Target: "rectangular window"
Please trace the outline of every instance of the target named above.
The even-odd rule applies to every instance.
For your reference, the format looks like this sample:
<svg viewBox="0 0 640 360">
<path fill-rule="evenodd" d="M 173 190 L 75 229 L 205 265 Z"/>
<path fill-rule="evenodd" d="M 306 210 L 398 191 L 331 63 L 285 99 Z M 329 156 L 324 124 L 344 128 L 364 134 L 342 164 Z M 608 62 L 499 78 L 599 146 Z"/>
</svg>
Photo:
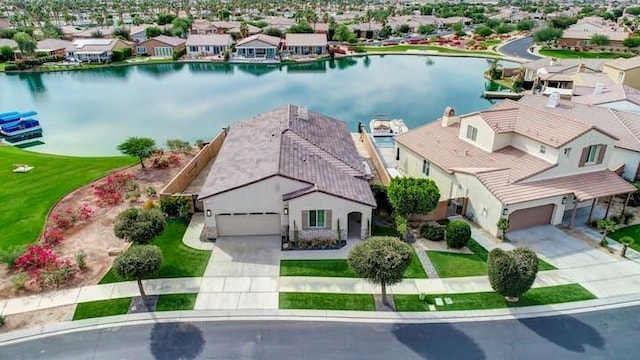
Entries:
<svg viewBox="0 0 640 360">
<path fill-rule="evenodd" d="M 539 150 L 541 154 L 546 154 L 546 147 L 545 145 L 541 145 L 540 148 L 540 150 Z"/>
<path fill-rule="evenodd" d="M 190 46 L 189 49 L 190 47 L 190 52 L 198 52 L 198 46 Z"/>
<path fill-rule="evenodd" d="M 571 148 L 565 148 L 564 150 L 564 154 L 567 158 L 568 157 L 570 156 Z"/>
<path fill-rule="evenodd" d="M 205 49 L 205 50 L 207 53 L 210 52 L 210 46 L 206 46 Z"/>
<path fill-rule="evenodd" d="M 140 54 L 146 54 L 147 52 L 146 47 L 137 47 L 136 50 L 137 53 Z"/>
<path fill-rule="evenodd" d="M 423 161 L 423 166 L 422 171 L 425 176 L 429 176 L 430 168 L 430 163 L 428 161 L 424 160 Z"/>
<path fill-rule="evenodd" d="M 467 131 L 466 136 L 467 138 L 473 141 L 476 141 L 477 135 L 477 128 L 474 127 L 470 125 L 467 126 Z"/>
<path fill-rule="evenodd" d="M 618 80 L 616 81 L 621 82 L 622 82 L 622 81 L 624 77 L 624 72 L 620 71 L 618 75 Z"/>
<path fill-rule="evenodd" d="M 312 210 L 310 211 L 309 212 L 309 227 L 320 228 L 324 228 L 325 226 L 325 210 Z"/>
<path fill-rule="evenodd" d="M 597 145 L 592 145 L 590 146 L 589 147 L 586 162 L 587 165 L 595 164 L 598 158 L 599 148 L 601 148 Z"/>
</svg>

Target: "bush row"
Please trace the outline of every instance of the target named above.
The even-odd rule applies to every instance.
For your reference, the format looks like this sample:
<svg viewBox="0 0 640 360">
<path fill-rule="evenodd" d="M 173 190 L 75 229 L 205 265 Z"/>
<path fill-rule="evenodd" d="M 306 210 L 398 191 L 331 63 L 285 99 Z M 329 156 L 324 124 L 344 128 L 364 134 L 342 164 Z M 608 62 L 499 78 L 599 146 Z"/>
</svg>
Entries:
<svg viewBox="0 0 640 360">
<path fill-rule="evenodd" d="M 420 232 L 423 237 L 433 241 L 440 241 L 445 239 L 448 247 L 457 249 L 466 246 L 471 237 L 471 229 L 469 224 L 462 220 L 454 220 L 445 226 L 425 224 L 420 227 Z"/>
</svg>

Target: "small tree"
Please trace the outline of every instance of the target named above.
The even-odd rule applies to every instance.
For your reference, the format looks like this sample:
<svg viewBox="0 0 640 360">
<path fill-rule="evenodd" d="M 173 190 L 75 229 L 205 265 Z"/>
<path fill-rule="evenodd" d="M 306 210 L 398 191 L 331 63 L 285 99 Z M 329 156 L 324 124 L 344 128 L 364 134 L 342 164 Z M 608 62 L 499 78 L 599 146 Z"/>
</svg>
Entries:
<svg viewBox="0 0 640 360">
<path fill-rule="evenodd" d="M 395 215 L 405 217 L 408 222 L 413 214 L 427 214 L 432 211 L 437 207 L 440 196 L 439 190 L 434 181 L 430 179 L 422 178 L 411 178 L 406 177 L 402 178 L 393 178 L 387 192 L 389 200 L 394 210 Z"/>
<path fill-rule="evenodd" d="M 141 167 L 145 169 L 144 160 L 150 157 L 155 149 L 156 145 L 154 140 L 149 138 L 130 137 L 125 141 L 119 145 L 118 145 L 117 149 L 124 154 L 130 156 L 139 157 Z"/>
<path fill-rule="evenodd" d="M 428 24 L 423 24 L 418 27 L 418 33 L 422 35 L 430 35 L 436 32 L 436 28 L 432 25 Z"/>
<path fill-rule="evenodd" d="M 497 224 L 498 229 L 501 231 L 502 235 L 503 236 L 501 236 L 503 240 L 506 239 L 506 232 L 509 231 L 510 227 L 510 223 L 508 219 L 509 218 L 500 218 Z"/>
<path fill-rule="evenodd" d="M 529 290 L 534 283 L 538 269 L 537 265 L 538 261 L 537 255 L 532 250 L 524 248 L 520 248 L 510 251 L 505 251 L 499 248 L 495 248 L 490 252 L 487 260 L 489 280 L 492 287 L 497 293 L 503 296 L 510 302 L 517 302 L 520 296 Z"/>
<path fill-rule="evenodd" d="M 36 41 L 28 34 L 24 32 L 17 32 L 13 37 L 13 39 L 17 44 L 21 54 L 26 55 L 32 55 L 36 52 L 37 45 Z"/>
<path fill-rule="evenodd" d="M 14 51 L 12 47 L 8 46 L 4 45 L 6 46 L 0 46 L 0 61 L 10 61 L 14 60 Z"/>
<path fill-rule="evenodd" d="M 604 219 L 599 221 L 598 221 L 597 225 L 599 229 L 601 229 L 603 233 L 600 244 L 605 247 L 608 243 L 609 242 L 605 239 L 610 232 L 615 231 L 615 230 L 617 226 L 615 222 L 611 219 Z"/>
<path fill-rule="evenodd" d="M 493 31 L 490 27 L 482 25 L 479 25 L 474 31 L 474 33 L 480 36 L 485 37 L 486 37 L 492 34 L 493 32 Z"/>
<path fill-rule="evenodd" d="M 453 220 L 447 224 L 446 228 L 445 239 L 449 248 L 459 249 L 467 245 L 471 237 L 471 229 L 469 224 L 462 220 Z"/>
<path fill-rule="evenodd" d="M 389 305 L 386 294 L 386 287 L 401 282 L 403 275 L 411 260 L 412 252 L 411 246 L 394 237 L 371 237 L 355 246 L 350 252 L 348 256 L 348 261 L 349 265 L 354 272 L 360 276 L 365 278 L 376 285 L 381 285 L 382 296 L 382 300 L 385 305 Z"/>
<path fill-rule="evenodd" d="M 628 236 L 623 236 L 623 237 L 619 239 L 619 241 L 623 246 L 621 250 L 621 255 L 622 257 L 626 257 L 626 253 L 629 246 L 633 245 L 635 241 L 632 237 Z"/>
<path fill-rule="evenodd" d="M 536 43 L 541 43 L 547 45 L 553 44 L 562 37 L 563 31 L 562 29 L 554 28 L 545 28 L 534 32 L 533 37 Z"/>
<path fill-rule="evenodd" d="M 635 36 L 633 37 L 629 37 L 623 40 L 623 45 L 626 47 L 630 48 L 634 48 L 640 46 L 640 37 Z"/>
<path fill-rule="evenodd" d="M 162 29 L 156 26 L 153 26 L 146 28 L 145 33 L 147 39 L 148 39 L 162 35 Z"/>
<path fill-rule="evenodd" d="M 596 46 L 605 46 L 609 44 L 610 40 L 608 36 L 600 34 L 594 34 L 591 38 L 589 42 L 593 45 Z"/>
<path fill-rule="evenodd" d="M 121 38 L 121 39 L 129 41 L 131 40 L 131 34 L 130 30 L 124 27 L 119 27 L 114 29 L 112 35 L 115 37 Z"/>
<path fill-rule="evenodd" d="M 117 215 L 114 225 L 114 234 L 119 238 L 136 243 L 145 244 L 150 242 L 164 231 L 166 225 L 166 221 L 164 216 L 160 210 L 154 208 L 148 209 L 129 208 Z"/>
<path fill-rule="evenodd" d="M 283 33 L 282 30 L 279 29 L 274 27 L 268 27 L 264 29 L 263 29 L 262 33 L 266 34 L 266 35 L 278 37 L 282 37 Z"/>
<path fill-rule="evenodd" d="M 142 279 L 148 278 L 156 275 L 161 266 L 163 259 L 161 250 L 156 246 L 146 245 L 144 246 L 137 246 L 133 247 L 124 253 L 118 256 L 114 261 L 113 266 L 117 276 L 123 279 L 128 279 L 135 278 L 138 284 L 139 290 L 145 304 L 147 299 L 142 283 Z"/>
</svg>

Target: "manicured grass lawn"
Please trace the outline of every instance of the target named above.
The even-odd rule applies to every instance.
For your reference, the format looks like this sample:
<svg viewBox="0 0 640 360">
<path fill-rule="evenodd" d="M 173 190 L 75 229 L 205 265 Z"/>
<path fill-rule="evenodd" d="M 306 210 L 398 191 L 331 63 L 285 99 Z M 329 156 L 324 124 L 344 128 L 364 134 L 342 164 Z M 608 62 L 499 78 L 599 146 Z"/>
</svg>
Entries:
<svg viewBox="0 0 640 360">
<path fill-rule="evenodd" d="M 3 72 L 7 64 L 5 63 L 0 63 L 0 72 Z"/>
<path fill-rule="evenodd" d="M 580 285 L 576 284 L 565 285 L 550 287 L 532 289 L 520 298 L 520 301 L 516 303 L 510 303 L 506 302 L 503 296 L 493 292 L 457 294 L 426 295 L 424 300 L 420 300 L 418 295 L 394 295 L 394 301 L 396 305 L 397 311 L 428 311 L 428 304 L 435 304 L 435 297 L 443 298 L 447 297 L 452 299 L 453 305 L 436 306 L 438 311 L 493 309 L 511 307 L 518 307 L 559 303 L 588 300 L 595 299 L 596 297 Z"/>
<path fill-rule="evenodd" d="M 48 212 L 55 202 L 70 192 L 96 179 L 104 176 L 115 169 L 136 163 L 136 159 L 128 157 L 71 157 L 36 153 L 9 146 L 0 146 L 0 183 L 2 187 L 0 194 L 0 202 L 2 206 L 0 213 L 0 224 L 5 224 L 0 235 L 0 249 L 35 242 L 44 225 L 46 216 Z M 29 173 L 12 173 L 13 164 L 27 164 L 35 168 Z"/>
<path fill-rule="evenodd" d="M 545 56 L 560 58 L 601 58 L 606 59 L 622 57 L 629 58 L 635 55 L 628 53 L 621 53 L 599 52 L 585 52 L 570 50 L 552 50 L 548 49 L 546 50 L 540 50 L 539 53 Z"/>
<path fill-rule="evenodd" d="M 503 40 L 495 39 L 490 39 L 492 40 L 487 40 L 479 42 L 479 44 L 488 48 L 488 47 L 496 45 L 501 43 L 502 41 Z"/>
<path fill-rule="evenodd" d="M 279 309 L 305 309 L 328 310 L 342 310 L 365 311 L 375 311 L 374 297 L 370 294 L 346 294 L 324 293 L 285 293 L 279 293 Z"/>
<path fill-rule="evenodd" d="M 488 268 L 486 264 L 488 256 L 488 251 L 475 241 L 471 239 L 467 246 L 474 254 L 461 254 L 436 251 L 426 251 L 437 272 L 440 277 L 454 277 L 477 276 L 487 275 Z M 539 271 L 554 270 L 556 268 L 539 258 L 538 265 Z"/>
<path fill-rule="evenodd" d="M 189 310 L 193 310 L 197 296 L 197 293 L 187 293 L 183 294 L 172 294 L 160 295 L 157 302 L 156 311 L 168 311 Z"/>
<path fill-rule="evenodd" d="M 632 237 L 635 241 L 630 247 L 637 251 L 640 251 L 640 224 L 636 224 L 638 225 L 627 226 L 608 234 L 611 239 L 618 240 L 624 236 L 628 236 Z"/>
<path fill-rule="evenodd" d="M 474 54 L 491 55 L 495 56 L 499 54 L 491 51 L 478 51 L 458 49 L 450 48 L 441 46 L 423 45 L 393 45 L 391 46 L 365 46 L 361 47 L 364 51 L 369 52 L 404 52 L 412 50 L 426 50 L 435 51 L 443 53 L 456 54 Z"/>
<path fill-rule="evenodd" d="M 211 253 L 210 251 L 196 250 L 185 246 L 182 242 L 182 238 L 187 228 L 188 224 L 187 220 L 177 219 L 168 219 L 165 231 L 151 243 L 160 247 L 163 255 L 163 262 L 159 272 L 156 278 L 197 277 L 199 277 L 203 275 Z M 110 270 L 103 278 L 100 282 L 100 284 L 112 283 L 122 281 Z"/>
<path fill-rule="evenodd" d="M 72 320 L 78 320 L 99 317 L 127 314 L 132 299 L 130 298 L 123 298 L 80 303 L 77 306 Z"/>
<path fill-rule="evenodd" d="M 280 276 L 304 276 L 327 277 L 342 277 L 355 278 L 359 277 L 351 270 L 346 259 L 331 259 L 329 260 L 281 260 L 280 267 Z M 428 278 L 416 254 L 414 253 L 410 263 L 404 274 L 404 278 Z"/>
</svg>

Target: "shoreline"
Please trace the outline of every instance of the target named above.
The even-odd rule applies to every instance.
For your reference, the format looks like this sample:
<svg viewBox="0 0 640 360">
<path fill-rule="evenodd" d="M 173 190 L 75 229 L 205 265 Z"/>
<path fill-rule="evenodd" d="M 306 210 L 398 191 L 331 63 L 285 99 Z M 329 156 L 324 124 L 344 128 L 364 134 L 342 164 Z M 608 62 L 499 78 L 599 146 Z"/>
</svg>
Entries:
<svg viewBox="0 0 640 360">
<path fill-rule="evenodd" d="M 170 64 L 187 64 L 191 63 L 200 64 L 214 64 L 237 65 L 245 64 L 271 66 L 286 66 L 300 64 L 307 64 L 320 62 L 331 61 L 330 57 L 325 56 L 317 59 L 306 59 L 291 61 L 285 61 L 277 63 L 262 63 L 218 61 L 212 60 L 197 60 L 193 59 L 183 60 L 172 60 L 172 59 L 152 61 L 136 61 L 105 64 L 100 64 L 85 66 L 81 65 L 75 66 L 62 67 L 54 69 L 46 69 L 40 70 L 39 68 L 19 71 L 0 71 L 8 75 L 25 74 L 35 74 L 78 71 L 94 70 L 117 67 L 123 67 L 143 65 Z M 333 59 L 333 61 L 354 57 L 389 55 L 418 56 L 460 57 L 493 59 L 496 59 L 520 63 L 524 63 L 528 60 L 513 57 L 505 56 L 498 53 L 494 55 L 479 53 L 450 53 L 431 50 L 420 50 L 401 51 L 376 51 L 353 53 L 338 56 Z"/>
</svg>

